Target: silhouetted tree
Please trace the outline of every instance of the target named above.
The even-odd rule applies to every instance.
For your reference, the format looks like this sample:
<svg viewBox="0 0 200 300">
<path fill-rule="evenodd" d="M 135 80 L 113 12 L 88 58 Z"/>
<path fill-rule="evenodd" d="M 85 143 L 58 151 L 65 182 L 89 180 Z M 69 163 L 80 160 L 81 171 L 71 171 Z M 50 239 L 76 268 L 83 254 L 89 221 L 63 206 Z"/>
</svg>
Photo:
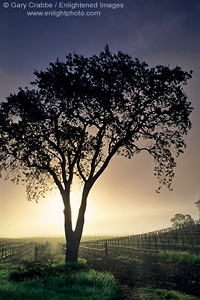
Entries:
<svg viewBox="0 0 200 300">
<path fill-rule="evenodd" d="M 84 223 L 84 219 L 88 194 L 96 181 L 108 166 L 113 156 L 117 154 L 130 158 L 142 151 L 149 153 L 155 161 L 155 174 L 158 178 L 160 185 L 164 184 L 170 188 L 174 174 L 175 161 L 173 156 L 178 155 L 183 151 L 185 144 L 183 137 L 191 126 L 189 116 L 192 110 L 182 87 L 192 75 L 178 67 L 172 69 L 168 67 L 159 65 L 154 68 L 148 68 L 147 64 L 137 59 L 133 60 L 130 56 L 121 52 L 113 55 L 107 45 L 99 56 L 95 55 L 88 58 L 81 55 L 68 55 L 65 62 L 57 61 L 53 63 L 44 71 L 35 71 L 36 79 L 32 84 L 35 88 L 20 88 L 17 94 L 11 94 L 0 107 L 1 118 L 0 123 L 0 151 L 1 171 L 6 170 L 12 181 L 22 181 L 26 186 L 28 200 L 33 199 L 37 200 L 41 196 L 53 185 L 57 187 L 62 197 L 64 205 L 65 231 L 67 244 L 66 261 L 76 261 Z M 82 198 L 75 229 L 72 229 L 72 222 L 70 200 L 70 189 L 76 176 L 82 181 Z"/>
<path fill-rule="evenodd" d="M 172 222 L 172 226 L 176 228 L 178 228 L 184 226 L 194 225 L 195 223 L 192 217 L 190 216 L 192 215 L 186 214 L 187 215 L 180 214 L 176 214 L 170 221 Z"/>
</svg>

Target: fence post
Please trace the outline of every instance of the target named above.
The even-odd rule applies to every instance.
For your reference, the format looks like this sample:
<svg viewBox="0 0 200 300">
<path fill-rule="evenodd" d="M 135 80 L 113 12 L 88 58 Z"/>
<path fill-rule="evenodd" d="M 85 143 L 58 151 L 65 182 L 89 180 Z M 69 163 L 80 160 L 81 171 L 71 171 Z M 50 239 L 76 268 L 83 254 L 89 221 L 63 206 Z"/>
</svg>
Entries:
<svg viewBox="0 0 200 300">
<path fill-rule="evenodd" d="M 108 251 L 107 240 L 105 243 L 105 254 L 108 255 Z"/>
<path fill-rule="evenodd" d="M 1 256 L 3 259 L 4 253 L 4 243 L 1 248 Z"/>
<path fill-rule="evenodd" d="M 36 242 L 35 251 L 35 262 L 37 260 L 38 256 L 38 247 Z"/>
<path fill-rule="evenodd" d="M 151 234 L 147 235 L 147 241 L 148 249 L 150 252 L 151 244 L 151 235 L 149 235 Z"/>
<path fill-rule="evenodd" d="M 182 240 L 183 251 L 185 251 L 185 243 L 184 236 L 183 227 L 180 227 L 180 231 Z"/>
<path fill-rule="evenodd" d="M 157 246 L 157 235 L 156 231 L 154 237 L 155 245 L 155 249 L 157 252 L 158 247 Z"/>
</svg>

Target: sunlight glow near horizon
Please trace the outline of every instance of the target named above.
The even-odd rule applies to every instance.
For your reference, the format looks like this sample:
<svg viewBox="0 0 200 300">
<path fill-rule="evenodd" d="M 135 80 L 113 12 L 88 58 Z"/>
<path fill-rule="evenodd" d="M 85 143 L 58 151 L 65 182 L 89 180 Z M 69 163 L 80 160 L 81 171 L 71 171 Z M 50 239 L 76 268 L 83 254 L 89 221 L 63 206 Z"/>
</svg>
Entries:
<svg viewBox="0 0 200 300">
<path fill-rule="evenodd" d="M 64 225 L 64 213 L 63 215 L 64 205 L 62 199 L 58 191 L 55 195 L 49 197 L 49 200 L 47 204 L 47 211 L 45 214 L 45 220 L 47 224 L 53 220 L 58 225 L 62 224 L 63 227 Z M 73 231 L 75 228 L 77 219 L 81 201 L 81 194 L 75 191 L 71 191 L 70 195 L 70 199 L 72 216 L 72 223 Z"/>
<path fill-rule="evenodd" d="M 75 228 L 77 219 L 80 206 L 81 200 L 81 194 L 77 193 L 72 191 L 70 195 L 71 210 L 72 214 L 72 225 L 74 231 Z"/>
<path fill-rule="evenodd" d="M 88 197 L 83 235 L 100 236 L 108 236 L 133 234 L 146 232 L 165 228 L 170 226 L 170 219 L 177 213 L 189 214 L 196 219 L 198 215 L 198 211 L 193 203 L 198 200 L 195 197 L 191 198 L 191 194 L 188 190 L 187 177 L 184 182 L 181 176 L 185 171 L 181 164 L 174 183 L 176 187 L 175 191 L 171 192 L 164 188 L 159 195 L 155 192 L 157 185 L 156 177 L 153 181 L 151 162 L 150 164 L 146 156 L 140 155 L 132 161 L 128 161 L 122 158 L 115 158 L 108 169 L 92 189 Z M 0 237 L 8 237 L 12 238 L 39 236 L 53 236 L 57 235 L 64 236 L 64 217 L 63 210 L 64 208 L 61 196 L 58 191 L 52 192 L 46 195 L 46 198 L 40 198 L 37 204 L 33 201 L 29 202 L 26 199 L 25 188 L 20 185 L 16 185 L 1 181 L 0 186 L 1 190 L 0 209 Z M 75 183 L 72 188 L 71 194 L 73 226 L 75 226 L 76 218 L 78 213 L 81 193 L 81 186 Z M 183 187 L 185 187 L 183 196 Z"/>
</svg>

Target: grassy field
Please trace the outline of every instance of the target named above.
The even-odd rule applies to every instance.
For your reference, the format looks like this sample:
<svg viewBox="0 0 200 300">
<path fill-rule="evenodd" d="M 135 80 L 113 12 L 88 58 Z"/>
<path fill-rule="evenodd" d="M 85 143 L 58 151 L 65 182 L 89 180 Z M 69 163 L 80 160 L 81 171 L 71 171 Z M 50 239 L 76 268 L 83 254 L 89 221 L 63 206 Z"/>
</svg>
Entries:
<svg viewBox="0 0 200 300">
<path fill-rule="evenodd" d="M 22 265 L 14 265 L 10 263 L 0 263 L 0 299 L 11 299 L 16 300 L 21 299 L 26 300 L 42 300 L 46 299 L 55 300 L 65 300 L 63 299 L 74 300 L 82 299 L 89 300 L 111 300 L 116 294 L 117 289 L 114 277 L 110 274 L 106 273 L 98 272 L 92 269 L 88 270 L 84 261 L 80 261 L 79 263 L 65 265 L 63 261 L 59 261 L 52 264 L 44 264 L 37 262 L 27 262 Z"/>
<path fill-rule="evenodd" d="M 39 262 L 33 262 L 27 261 L 22 264 L 0 263 L 0 299 L 26 300 L 49 300 L 110 300 L 114 299 L 149 300 L 195 300 L 196 298 L 186 295 L 176 291 L 170 291 L 163 289 L 156 289 L 149 287 L 136 288 L 131 296 L 124 291 L 118 294 L 115 278 L 110 274 L 106 272 L 98 272 L 92 269 L 88 270 L 85 262 L 81 260 L 76 264 L 71 264 L 65 265 L 63 260 L 50 264 L 43 264 Z"/>
<path fill-rule="evenodd" d="M 156 254 L 157 255 L 166 259 L 177 261 L 190 264 L 195 264 L 200 263 L 200 257 L 196 255 L 193 255 L 189 253 L 185 252 L 179 252 L 165 251 L 161 251 Z"/>
<path fill-rule="evenodd" d="M 184 253 L 171 253 L 171 255 L 165 256 L 166 252 L 161 255 L 152 253 L 132 251 L 129 249 L 112 249 L 107 256 L 104 254 L 96 251 L 87 251 L 84 247 L 81 251 L 82 257 L 86 258 L 88 264 L 92 267 L 99 271 L 107 270 L 113 274 L 117 280 L 119 289 L 119 293 L 122 297 L 117 299 L 144 300 L 192 300 L 200 299 L 200 292 L 199 288 L 200 280 L 200 275 L 199 271 L 200 263 L 197 258 Z"/>
<path fill-rule="evenodd" d="M 177 291 L 169 291 L 165 289 L 155 289 L 151 287 L 143 287 L 145 288 L 140 288 L 136 289 L 134 293 L 131 298 L 131 300 L 195 300 L 198 299 L 191 296 L 186 295 Z"/>
</svg>

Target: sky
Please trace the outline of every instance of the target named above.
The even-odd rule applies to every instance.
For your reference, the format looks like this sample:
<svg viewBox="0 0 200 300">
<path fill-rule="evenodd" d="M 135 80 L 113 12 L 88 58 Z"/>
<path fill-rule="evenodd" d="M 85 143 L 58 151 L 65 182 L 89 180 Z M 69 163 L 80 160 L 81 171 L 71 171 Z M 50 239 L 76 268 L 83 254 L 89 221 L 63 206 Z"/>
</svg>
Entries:
<svg viewBox="0 0 200 300">
<path fill-rule="evenodd" d="M 200 137 L 199 133 L 200 123 L 200 17 L 200 0 L 191 0 L 84 0 L 80 1 L 52 0 L 31 1 L 23 0 L 18 1 L 2 0 L 0 4 L 0 101 L 4 101 L 10 93 L 17 92 L 18 88 L 27 86 L 34 79 L 33 70 L 45 70 L 50 62 L 54 62 L 58 58 L 64 61 L 66 54 L 75 52 L 87 56 L 100 53 L 107 43 L 112 52 L 122 51 L 132 56 L 148 63 L 150 67 L 159 64 L 175 67 L 177 65 L 187 71 L 193 70 L 193 77 L 184 88 L 189 100 L 194 108 L 191 118 L 192 128 L 186 138 L 187 147 L 184 154 L 178 158 L 172 192 L 163 187 L 157 195 L 158 180 L 153 175 L 154 164 L 152 158 L 142 153 L 130 160 L 117 156 L 111 162 L 108 168 L 95 184 L 89 196 L 84 231 L 84 235 L 123 235 L 162 229 L 171 225 L 170 219 L 177 213 L 189 214 L 195 219 L 199 219 L 199 212 L 194 203 L 200 198 Z M 63 208 L 61 199 L 58 193 L 53 192 L 37 203 L 27 201 L 25 189 L 21 184 L 17 186 L 0 178 L 0 237 L 17 237 L 63 235 Z M 73 191 L 73 210 L 77 211 L 80 188 L 77 184 Z M 85 3 L 91 8 L 83 8 Z M 78 7 L 73 10 L 72 5 Z M 33 15 L 39 13 L 44 16 Z"/>
</svg>

